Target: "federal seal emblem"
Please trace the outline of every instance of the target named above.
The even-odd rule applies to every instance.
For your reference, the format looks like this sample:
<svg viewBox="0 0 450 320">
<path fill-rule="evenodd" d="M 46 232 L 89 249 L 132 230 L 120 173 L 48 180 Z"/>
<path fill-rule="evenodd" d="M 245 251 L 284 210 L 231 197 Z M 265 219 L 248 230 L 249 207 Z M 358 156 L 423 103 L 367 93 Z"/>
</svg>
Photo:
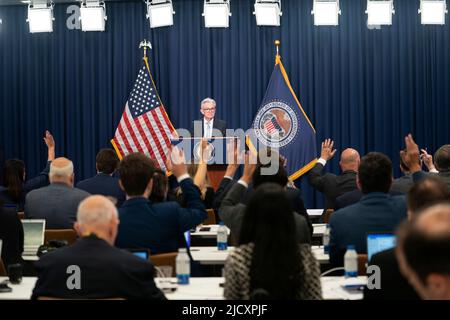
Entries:
<svg viewBox="0 0 450 320">
<path fill-rule="evenodd" d="M 260 109 L 255 118 L 253 125 L 258 140 L 265 145 L 269 147 L 280 148 L 289 144 L 295 137 L 298 131 L 298 119 L 297 115 L 293 109 L 283 102 L 278 101 L 274 101 L 266 104 Z"/>
</svg>

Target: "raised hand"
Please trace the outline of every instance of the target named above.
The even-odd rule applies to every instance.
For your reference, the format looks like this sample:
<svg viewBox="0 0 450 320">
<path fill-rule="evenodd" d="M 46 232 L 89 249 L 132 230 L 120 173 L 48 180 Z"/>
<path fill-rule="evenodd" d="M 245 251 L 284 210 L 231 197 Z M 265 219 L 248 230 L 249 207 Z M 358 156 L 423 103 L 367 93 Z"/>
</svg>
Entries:
<svg viewBox="0 0 450 320">
<path fill-rule="evenodd" d="M 51 131 L 46 130 L 45 135 L 43 139 L 48 149 L 48 161 L 53 161 L 55 158 L 55 142 L 53 136 L 50 132 Z"/>
<path fill-rule="evenodd" d="M 428 154 L 426 149 L 421 149 L 421 155 L 420 155 L 423 162 L 428 169 L 429 171 L 434 170 L 436 169 L 434 165 L 433 158 L 433 156 L 429 154 Z"/>
<path fill-rule="evenodd" d="M 166 164 L 166 168 L 167 170 L 172 172 L 177 178 L 187 173 L 187 168 L 185 162 L 185 157 L 184 153 L 180 148 L 176 147 L 171 147 L 171 148 L 167 156 Z"/>
<path fill-rule="evenodd" d="M 411 173 L 421 171 L 421 167 L 419 155 L 419 148 L 418 146 L 415 142 L 411 134 L 408 134 L 405 138 L 406 152 L 402 150 L 400 153 L 400 155 L 403 161 L 407 166 L 410 170 Z"/>
<path fill-rule="evenodd" d="M 256 169 L 257 165 L 257 157 L 250 151 L 248 151 L 245 155 L 244 167 L 244 171 L 242 176 L 241 179 L 242 180 L 248 184 L 252 181 L 253 175 Z"/>
<path fill-rule="evenodd" d="M 335 154 L 337 150 L 332 148 L 334 147 L 334 141 L 330 139 L 326 139 L 323 143 L 322 141 L 321 152 L 321 158 L 327 161 L 331 159 Z"/>
</svg>

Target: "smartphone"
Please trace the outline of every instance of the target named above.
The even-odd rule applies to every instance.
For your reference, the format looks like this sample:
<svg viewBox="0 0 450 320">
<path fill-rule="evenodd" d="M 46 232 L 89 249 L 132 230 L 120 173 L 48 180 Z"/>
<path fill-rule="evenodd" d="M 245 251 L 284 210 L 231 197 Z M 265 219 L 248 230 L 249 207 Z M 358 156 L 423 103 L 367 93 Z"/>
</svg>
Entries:
<svg viewBox="0 0 450 320">
<path fill-rule="evenodd" d="M 209 227 L 202 227 L 198 230 L 201 232 L 207 232 L 211 230 L 211 228 Z"/>
</svg>

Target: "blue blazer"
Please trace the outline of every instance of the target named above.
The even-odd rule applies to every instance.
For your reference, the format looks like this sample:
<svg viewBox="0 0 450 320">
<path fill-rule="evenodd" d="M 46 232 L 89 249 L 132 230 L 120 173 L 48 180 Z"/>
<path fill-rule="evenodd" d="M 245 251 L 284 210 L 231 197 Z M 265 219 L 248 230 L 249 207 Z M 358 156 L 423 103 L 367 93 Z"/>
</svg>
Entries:
<svg viewBox="0 0 450 320">
<path fill-rule="evenodd" d="M 190 178 L 183 180 L 180 184 L 187 203 L 187 207 L 183 208 L 176 202 L 170 202 L 154 203 L 143 197 L 128 199 L 119 210 L 119 217 L 120 221 L 118 233 L 116 240 L 116 246 L 122 248 L 149 248 L 152 254 L 164 253 L 177 251 L 180 244 L 180 240 L 183 232 L 190 230 L 203 222 L 207 216 L 205 209 L 200 197 L 200 193 Z"/>
<path fill-rule="evenodd" d="M 339 210 L 333 213 L 330 220 L 331 237 L 330 238 L 330 264 L 339 266 L 343 264 L 343 257 L 345 253 L 347 245 L 355 245 L 356 253 L 367 253 L 367 245 L 366 241 L 367 233 L 374 232 L 394 232 L 396 228 L 407 216 L 406 200 L 404 196 L 397 196 L 393 197 L 384 193 L 375 192 L 366 195 L 357 203 Z"/>
<path fill-rule="evenodd" d="M 99 173 L 91 178 L 78 182 L 76 187 L 87 192 L 91 194 L 96 194 L 113 197 L 117 200 L 116 206 L 119 207 L 122 205 L 126 197 L 124 191 L 120 188 L 119 183 L 119 178 L 111 176 L 103 173 Z"/>
</svg>

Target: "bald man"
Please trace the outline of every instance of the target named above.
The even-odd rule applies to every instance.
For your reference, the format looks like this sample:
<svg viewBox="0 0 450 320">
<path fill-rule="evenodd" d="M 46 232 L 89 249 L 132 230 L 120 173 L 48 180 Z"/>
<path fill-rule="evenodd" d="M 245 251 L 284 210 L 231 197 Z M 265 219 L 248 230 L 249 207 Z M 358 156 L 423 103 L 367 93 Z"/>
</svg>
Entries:
<svg viewBox="0 0 450 320">
<path fill-rule="evenodd" d="M 29 219 L 46 219 L 46 229 L 71 229 L 76 219 L 76 215 L 78 204 L 90 194 L 74 187 L 74 171 L 72 161 L 64 157 L 60 157 L 51 162 L 49 175 L 50 185 L 42 188 L 31 191 L 27 194 L 25 202 L 25 216 Z"/>
<path fill-rule="evenodd" d="M 97 195 L 88 197 L 79 204 L 77 215 L 77 221 L 74 226 L 80 238 L 73 245 L 54 251 L 43 256 L 35 265 L 38 273 L 38 278 L 33 293 L 33 299 L 44 296 L 71 299 L 93 299 L 114 298 L 137 299 L 165 299 L 164 295 L 156 286 L 154 280 L 154 266 L 148 261 L 135 256 L 128 252 L 114 247 L 119 222 L 117 209 L 113 203 L 104 196 Z M 74 270 L 74 265 L 79 271 L 79 280 L 78 285 L 73 285 L 70 289 L 68 284 L 76 284 L 76 280 L 71 280 L 76 271 L 67 271 L 70 266 Z"/>
<path fill-rule="evenodd" d="M 320 192 L 324 194 L 326 198 L 324 209 L 333 209 L 337 197 L 347 192 L 357 189 L 356 180 L 357 173 L 360 162 L 360 154 L 355 150 L 350 148 L 346 149 L 342 152 L 339 164 L 342 172 L 340 175 L 329 173 L 321 174 L 328 160 L 333 158 L 337 151 L 333 149 L 334 143 L 331 139 L 327 139 L 322 143 L 321 150 L 321 157 L 313 168 L 309 173 L 308 178 L 310 185 Z"/>
<path fill-rule="evenodd" d="M 396 254 L 402 274 L 407 278 L 409 282 L 415 289 L 422 299 L 433 300 L 450 300 L 450 204 L 438 204 L 426 210 L 416 219 L 410 225 L 406 224 L 398 231 L 399 239 Z"/>
</svg>

